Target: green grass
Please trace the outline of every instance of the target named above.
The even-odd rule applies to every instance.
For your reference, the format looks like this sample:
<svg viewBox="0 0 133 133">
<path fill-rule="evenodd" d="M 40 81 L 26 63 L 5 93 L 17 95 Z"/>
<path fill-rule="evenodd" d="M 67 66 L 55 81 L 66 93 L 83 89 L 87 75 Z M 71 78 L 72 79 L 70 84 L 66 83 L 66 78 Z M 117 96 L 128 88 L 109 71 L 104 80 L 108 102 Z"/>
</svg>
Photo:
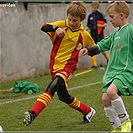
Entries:
<svg viewBox="0 0 133 133">
<path fill-rule="evenodd" d="M 102 85 L 101 83 L 95 84 L 88 86 L 87 85 L 90 84 L 102 81 L 102 78 L 105 71 L 93 70 L 94 71 L 78 76 L 74 76 L 74 74 L 69 82 L 69 93 L 88 105 L 93 107 L 96 111 L 96 114 L 92 120 L 90 124 L 84 124 L 86 125 L 81 124 L 82 120 L 82 114 L 75 110 L 69 107 L 65 104 L 59 101 L 59 100 L 56 94 L 55 95 L 51 102 L 47 107 L 45 110 L 43 110 L 30 126 L 26 127 L 23 123 L 23 116 L 24 112 L 30 109 L 34 103 L 36 99 L 39 94 L 27 95 L 29 94 L 21 93 L 8 93 L 3 90 L 5 90 L 10 88 L 14 85 L 15 81 L 9 83 L 5 83 L 1 84 L 0 99 L 1 104 L 0 105 L 0 125 L 3 127 L 4 131 L 81 131 L 110 131 L 111 127 L 109 122 L 104 113 L 103 109 L 103 105 L 101 99 L 102 94 L 101 89 L 102 91 Z M 51 80 L 50 75 L 46 75 L 41 77 L 29 79 L 25 79 L 25 81 L 34 82 L 32 83 L 37 83 L 39 87 L 43 92 Z M 127 110 L 131 118 L 133 118 L 133 102 L 132 97 L 128 97 L 124 96 L 123 99 Z M 21 100 L 22 98 L 28 98 L 33 96 L 35 96 L 36 97 L 26 100 Z M 86 69 L 82 70 L 78 70 L 74 73 L 77 73 L 85 70 Z M 21 101 L 14 101 L 17 100 L 20 99 L 20 100 Z M 84 85 L 85 85 L 87 86 L 81 87 Z M 78 88 L 75 87 L 80 87 Z"/>
</svg>

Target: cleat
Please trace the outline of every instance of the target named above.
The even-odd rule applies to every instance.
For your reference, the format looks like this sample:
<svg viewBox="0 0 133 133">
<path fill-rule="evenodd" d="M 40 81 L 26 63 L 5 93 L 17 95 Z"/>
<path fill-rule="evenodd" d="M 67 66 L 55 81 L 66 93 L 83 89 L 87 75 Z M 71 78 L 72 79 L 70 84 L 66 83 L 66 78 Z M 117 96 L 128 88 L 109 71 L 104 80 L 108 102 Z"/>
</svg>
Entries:
<svg viewBox="0 0 133 133">
<path fill-rule="evenodd" d="M 92 68 L 96 69 L 97 67 L 98 66 L 93 66 L 95 65 L 91 66 L 91 69 L 94 69 Z"/>
<path fill-rule="evenodd" d="M 119 128 L 115 129 L 112 129 L 111 132 L 121 132 L 121 129 Z"/>
<path fill-rule="evenodd" d="M 96 112 L 93 108 L 89 107 L 91 108 L 91 112 L 83 116 L 83 120 L 82 124 L 85 124 L 90 123 L 91 120 L 94 115 L 95 115 Z"/>
<path fill-rule="evenodd" d="M 127 122 L 123 122 L 121 128 L 121 132 L 131 132 L 131 121 L 125 121 Z"/>
<path fill-rule="evenodd" d="M 30 113 L 32 112 L 28 111 L 24 113 L 24 119 L 23 123 L 27 125 L 26 126 L 30 125 L 35 118 L 35 116 L 36 116 L 34 112 Z"/>
</svg>

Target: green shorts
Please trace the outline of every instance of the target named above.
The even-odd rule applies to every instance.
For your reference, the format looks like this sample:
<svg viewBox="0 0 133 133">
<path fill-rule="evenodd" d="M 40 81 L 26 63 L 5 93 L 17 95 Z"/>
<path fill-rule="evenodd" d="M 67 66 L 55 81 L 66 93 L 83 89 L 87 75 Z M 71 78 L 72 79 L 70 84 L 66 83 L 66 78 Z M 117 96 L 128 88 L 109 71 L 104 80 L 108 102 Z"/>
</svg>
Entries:
<svg viewBox="0 0 133 133">
<path fill-rule="evenodd" d="M 102 88 L 104 89 L 102 91 L 103 93 L 106 92 L 111 83 L 115 84 L 118 89 L 118 95 L 132 96 L 131 95 L 131 93 L 130 93 L 128 88 L 120 79 L 117 78 L 113 79 L 113 81 L 109 83 L 109 84 Z"/>
</svg>

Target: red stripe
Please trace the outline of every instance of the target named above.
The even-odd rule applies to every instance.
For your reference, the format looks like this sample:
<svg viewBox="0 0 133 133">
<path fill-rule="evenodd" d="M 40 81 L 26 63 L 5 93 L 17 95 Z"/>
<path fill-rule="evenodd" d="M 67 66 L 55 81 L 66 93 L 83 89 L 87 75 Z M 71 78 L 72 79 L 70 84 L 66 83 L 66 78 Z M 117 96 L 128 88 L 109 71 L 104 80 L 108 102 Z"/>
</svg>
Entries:
<svg viewBox="0 0 133 133">
<path fill-rule="evenodd" d="M 57 37 L 53 45 L 53 46 L 50 57 L 50 64 L 49 65 L 50 71 L 53 71 L 54 59 L 58 51 L 60 45 L 63 38 L 64 37 Z"/>
<path fill-rule="evenodd" d="M 77 43 L 74 50 L 73 51 L 71 56 L 69 60 L 68 59 L 66 66 L 65 64 L 65 68 L 70 68 L 74 71 L 73 72 L 76 70 L 78 61 L 78 55 L 80 50 L 77 50 L 78 45 L 81 44 L 82 44 L 82 48 L 83 47 L 82 36 L 80 32 Z"/>
</svg>

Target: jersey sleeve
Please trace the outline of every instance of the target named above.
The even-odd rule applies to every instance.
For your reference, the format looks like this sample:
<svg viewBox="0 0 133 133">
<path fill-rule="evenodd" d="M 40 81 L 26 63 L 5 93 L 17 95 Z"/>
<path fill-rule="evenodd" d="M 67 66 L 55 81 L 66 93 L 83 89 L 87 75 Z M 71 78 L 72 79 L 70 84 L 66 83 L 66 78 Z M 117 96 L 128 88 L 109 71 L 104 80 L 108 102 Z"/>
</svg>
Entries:
<svg viewBox="0 0 133 133">
<path fill-rule="evenodd" d="M 133 25 L 130 25 L 131 28 L 129 28 L 129 33 L 132 39 L 133 39 Z"/>
<path fill-rule="evenodd" d="M 111 46 L 111 41 L 112 43 L 113 38 L 112 34 L 110 35 L 107 37 L 106 37 L 99 42 L 98 43 L 97 45 L 100 51 L 100 52 L 109 51 Z"/>
<path fill-rule="evenodd" d="M 66 21 L 65 23 L 66 20 L 60 20 L 58 21 L 53 22 L 51 23 L 47 23 L 49 24 L 57 26 L 61 28 L 64 28 L 65 26 Z"/>
<path fill-rule="evenodd" d="M 65 28 L 65 20 L 59 20 L 61 21 L 57 21 L 50 23 L 46 23 L 49 24 L 50 24 L 56 27 L 57 26 L 61 28 Z M 47 32 L 47 33 L 50 37 L 51 41 L 54 43 L 55 40 L 57 36 L 56 32 Z"/>
<path fill-rule="evenodd" d="M 83 34 L 84 38 L 83 36 L 84 39 L 83 40 L 84 47 L 89 46 L 96 46 L 96 45 L 92 37 L 91 37 L 90 33 L 85 30 Z"/>
</svg>

